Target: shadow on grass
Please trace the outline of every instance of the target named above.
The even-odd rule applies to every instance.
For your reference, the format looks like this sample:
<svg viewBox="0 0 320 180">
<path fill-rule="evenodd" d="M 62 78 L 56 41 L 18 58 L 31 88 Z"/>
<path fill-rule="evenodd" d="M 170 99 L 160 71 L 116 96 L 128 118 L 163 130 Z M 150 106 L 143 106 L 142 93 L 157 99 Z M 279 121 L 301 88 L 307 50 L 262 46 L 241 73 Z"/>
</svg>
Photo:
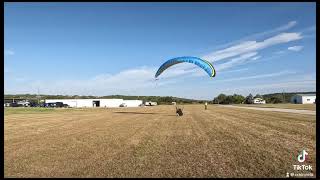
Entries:
<svg viewBox="0 0 320 180">
<path fill-rule="evenodd" d="M 173 116 L 177 116 L 175 115 L 174 115 L 170 114 L 172 115 L 161 113 L 156 113 L 142 112 L 134 112 L 127 111 L 123 112 L 114 112 L 112 113 L 126 114 L 151 114 L 160 115 Z"/>
</svg>

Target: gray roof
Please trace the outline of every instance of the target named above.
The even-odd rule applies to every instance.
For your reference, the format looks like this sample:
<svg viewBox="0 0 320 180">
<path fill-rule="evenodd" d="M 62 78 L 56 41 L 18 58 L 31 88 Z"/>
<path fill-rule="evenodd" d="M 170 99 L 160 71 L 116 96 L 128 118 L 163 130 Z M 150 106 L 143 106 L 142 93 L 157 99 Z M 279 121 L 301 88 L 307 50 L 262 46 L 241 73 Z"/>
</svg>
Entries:
<svg viewBox="0 0 320 180">
<path fill-rule="evenodd" d="M 316 96 L 316 94 L 297 94 L 295 95 L 304 96 Z"/>
</svg>

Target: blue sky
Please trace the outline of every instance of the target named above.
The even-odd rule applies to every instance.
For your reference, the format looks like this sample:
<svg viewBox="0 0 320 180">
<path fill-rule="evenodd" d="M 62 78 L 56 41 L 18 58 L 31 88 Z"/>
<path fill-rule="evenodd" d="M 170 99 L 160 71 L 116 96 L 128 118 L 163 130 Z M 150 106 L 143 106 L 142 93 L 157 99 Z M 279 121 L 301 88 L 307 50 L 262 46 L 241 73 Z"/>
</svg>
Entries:
<svg viewBox="0 0 320 180">
<path fill-rule="evenodd" d="M 250 93 L 259 94 L 287 91 L 315 91 L 316 87 L 316 3 L 307 3 L 17 3 L 4 3 L 4 94 L 29 93 L 37 93 L 38 87 L 41 94 L 98 95 L 122 94 L 127 95 L 148 95 L 175 96 L 200 99 L 211 99 L 220 93 L 248 95 Z M 154 81 L 154 75 L 158 67 L 167 60 L 178 56 L 197 56 L 212 62 L 217 72 L 216 77 L 211 79 L 200 69 L 191 64 L 180 64 L 170 68 L 161 75 L 158 81 Z"/>
</svg>

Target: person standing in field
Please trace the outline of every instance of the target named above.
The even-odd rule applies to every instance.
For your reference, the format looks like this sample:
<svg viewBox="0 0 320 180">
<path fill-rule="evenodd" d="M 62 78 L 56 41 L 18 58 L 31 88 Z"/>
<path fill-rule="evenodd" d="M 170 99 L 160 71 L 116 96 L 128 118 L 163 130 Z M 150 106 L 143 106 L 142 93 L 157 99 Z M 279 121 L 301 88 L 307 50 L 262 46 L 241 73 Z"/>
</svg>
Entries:
<svg viewBox="0 0 320 180">
<path fill-rule="evenodd" d="M 206 101 L 205 103 L 205 110 L 207 110 L 207 105 L 208 105 Z"/>
</svg>

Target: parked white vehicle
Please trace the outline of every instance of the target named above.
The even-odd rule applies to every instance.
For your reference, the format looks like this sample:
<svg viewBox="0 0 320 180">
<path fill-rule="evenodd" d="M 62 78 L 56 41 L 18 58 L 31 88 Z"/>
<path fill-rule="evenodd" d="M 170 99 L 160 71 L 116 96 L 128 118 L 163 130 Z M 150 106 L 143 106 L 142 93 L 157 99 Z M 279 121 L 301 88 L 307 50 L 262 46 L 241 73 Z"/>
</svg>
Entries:
<svg viewBox="0 0 320 180">
<path fill-rule="evenodd" d="M 157 104 L 157 102 L 155 102 L 147 101 L 146 103 L 145 101 L 145 106 L 156 106 Z"/>
<path fill-rule="evenodd" d="M 30 102 L 26 101 L 20 101 L 16 103 L 19 105 L 21 105 L 25 107 L 29 107 L 30 106 Z"/>
<path fill-rule="evenodd" d="M 252 103 L 257 104 L 266 104 L 266 101 L 261 98 L 254 98 L 254 102 Z"/>
</svg>

